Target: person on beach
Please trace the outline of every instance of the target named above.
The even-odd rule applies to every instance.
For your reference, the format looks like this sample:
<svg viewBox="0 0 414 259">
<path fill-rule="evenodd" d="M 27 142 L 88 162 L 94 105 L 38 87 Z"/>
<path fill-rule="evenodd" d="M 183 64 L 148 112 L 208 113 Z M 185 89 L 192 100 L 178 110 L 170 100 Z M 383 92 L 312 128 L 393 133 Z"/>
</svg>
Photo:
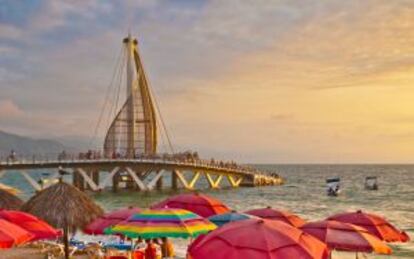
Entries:
<svg viewBox="0 0 414 259">
<path fill-rule="evenodd" d="M 145 250 L 145 259 L 159 259 L 160 257 L 159 255 L 157 258 L 157 248 L 156 243 L 155 245 L 151 239 L 147 239 L 146 242 L 147 246 Z"/>
<path fill-rule="evenodd" d="M 145 251 L 146 245 L 144 241 L 140 236 L 135 243 L 133 249 L 133 258 L 136 259 L 144 259 L 145 257 Z"/>
<path fill-rule="evenodd" d="M 162 258 L 173 258 L 175 257 L 174 248 L 172 242 L 166 237 L 162 237 L 161 240 L 162 240 L 161 249 L 162 254 Z"/>
<path fill-rule="evenodd" d="M 135 243 L 134 248 L 134 250 L 144 250 L 145 248 L 145 243 L 144 241 L 140 236 Z"/>
<path fill-rule="evenodd" d="M 157 259 L 161 259 L 162 257 L 162 253 L 160 240 L 158 238 L 154 238 L 153 241 L 154 246 L 155 244 L 156 252 L 156 257 Z"/>
</svg>

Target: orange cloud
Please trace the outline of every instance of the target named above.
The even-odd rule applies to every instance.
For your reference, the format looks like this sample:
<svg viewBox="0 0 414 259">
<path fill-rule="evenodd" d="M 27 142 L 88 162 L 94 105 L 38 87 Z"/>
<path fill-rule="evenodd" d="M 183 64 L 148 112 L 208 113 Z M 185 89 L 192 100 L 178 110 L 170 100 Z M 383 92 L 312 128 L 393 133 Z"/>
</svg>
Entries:
<svg viewBox="0 0 414 259">
<path fill-rule="evenodd" d="M 0 119 L 13 118 L 22 116 L 24 113 L 12 100 L 4 99 L 2 100 L 0 100 Z"/>
</svg>

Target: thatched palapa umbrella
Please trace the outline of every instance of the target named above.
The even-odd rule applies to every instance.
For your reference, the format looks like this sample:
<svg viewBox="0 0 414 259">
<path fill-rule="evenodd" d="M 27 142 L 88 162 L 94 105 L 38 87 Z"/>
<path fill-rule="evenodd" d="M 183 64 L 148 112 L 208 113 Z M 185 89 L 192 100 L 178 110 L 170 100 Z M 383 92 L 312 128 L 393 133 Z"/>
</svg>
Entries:
<svg viewBox="0 0 414 259">
<path fill-rule="evenodd" d="M 23 205 L 23 201 L 19 198 L 6 190 L 0 188 L 0 209 L 14 210 L 18 210 Z"/>
<path fill-rule="evenodd" d="M 44 220 L 55 227 L 63 229 L 64 233 L 65 255 L 67 259 L 69 255 L 68 246 L 68 238 L 69 232 L 73 232 L 78 229 L 82 229 L 95 219 L 103 215 L 103 211 L 92 199 L 72 185 L 66 183 L 61 180 L 57 183 L 39 192 L 23 205 L 22 210 L 32 214 Z"/>
</svg>

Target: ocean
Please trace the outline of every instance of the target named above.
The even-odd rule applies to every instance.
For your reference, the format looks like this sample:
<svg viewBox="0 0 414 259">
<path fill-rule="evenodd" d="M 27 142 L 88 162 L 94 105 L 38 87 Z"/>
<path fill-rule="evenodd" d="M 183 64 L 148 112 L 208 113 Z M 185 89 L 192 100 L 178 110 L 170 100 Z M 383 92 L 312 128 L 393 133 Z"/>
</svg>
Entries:
<svg viewBox="0 0 414 259">
<path fill-rule="evenodd" d="M 206 189 L 199 191 L 217 198 L 232 208 L 240 212 L 250 209 L 271 206 L 275 208 L 286 209 L 299 215 L 309 221 L 320 220 L 339 212 L 356 210 L 360 209 L 382 215 L 398 227 L 406 231 L 414 240 L 414 165 L 254 165 L 259 168 L 278 172 L 286 181 L 285 185 L 251 188 L 246 188 L 210 190 Z M 121 192 L 114 194 L 109 192 L 92 195 L 97 202 L 107 210 L 111 210 L 132 205 L 140 207 L 146 207 L 174 193 L 166 190 L 159 193 Z M 386 256 L 368 255 L 368 258 L 414 258 L 414 241 L 402 244 L 390 244 L 394 252 L 392 256 Z M 24 190 L 22 197 L 27 199 L 33 192 L 29 185 L 23 180 L 19 174 L 7 174 L 1 181 Z M 330 197 L 326 196 L 325 179 L 336 176 L 341 178 L 342 193 L 337 197 Z M 379 190 L 375 191 L 364 190 L 364 180 L 366 176 L 378 176 Z M 335 253 L 334 258 L 355 258 L 355 254 L 349 253 Z M 177 248 L 181 254 L 185 253 L 186 241 L 178 240 Z"/>
</svg>

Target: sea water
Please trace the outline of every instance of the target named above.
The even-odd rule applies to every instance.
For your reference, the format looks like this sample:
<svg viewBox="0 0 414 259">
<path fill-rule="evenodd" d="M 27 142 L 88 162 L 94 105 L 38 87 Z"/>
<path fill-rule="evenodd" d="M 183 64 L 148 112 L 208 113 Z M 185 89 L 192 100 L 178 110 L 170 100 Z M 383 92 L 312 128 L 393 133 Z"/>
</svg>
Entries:
<svg viewBox="0 0 414 259">
<path fill-rule="evenodd" d="M 286 181 L 285 185 L 263 187 L 210 190 L 206 189 L 201 191 L 222 201 L 230 207 L 240 212 L 251 209 L 269 206 L 275 208 L 289 210 L 309 221 L 322 220 L 329 216 L 339 212 L 361 210 L 381 214 L 395 225 L 404 230 L 414 239 L 414 165 L 255 165 L 259 168 L 278 172 Z M 92 194 L 95 200 L 106 210 L 111 210 L 130 206 L 147 207 L 175 193 L 166 190 L 162 192 L 141 193 L 137 192 L 128 192 Z M 368 255 L 368 258 L 414 258 L 414 241 L 402 244 L 390 244 L 394 252 L 392 256 L 386 256 Z M 23 197 L 28 198 L 34 192 L 19 174 L 8 174 L 1 181 L 16 186 L 24 190 Z M 325 179 L 331 177 L 341 177 L 342 193 L 337 197 L 328 197 L 326 194 Z M 366 176 L 378 176 L 379 191 L 364 190 L 364 181 Z M 180 240 L 174 240 L 179 254 L 184 255 L 188 241 Z M 334 258 L 356 258 L 354 253 L 335 253 Z M 198 187 L 207 186 L 205 182 L 201 181 Z"/>
</svg>

